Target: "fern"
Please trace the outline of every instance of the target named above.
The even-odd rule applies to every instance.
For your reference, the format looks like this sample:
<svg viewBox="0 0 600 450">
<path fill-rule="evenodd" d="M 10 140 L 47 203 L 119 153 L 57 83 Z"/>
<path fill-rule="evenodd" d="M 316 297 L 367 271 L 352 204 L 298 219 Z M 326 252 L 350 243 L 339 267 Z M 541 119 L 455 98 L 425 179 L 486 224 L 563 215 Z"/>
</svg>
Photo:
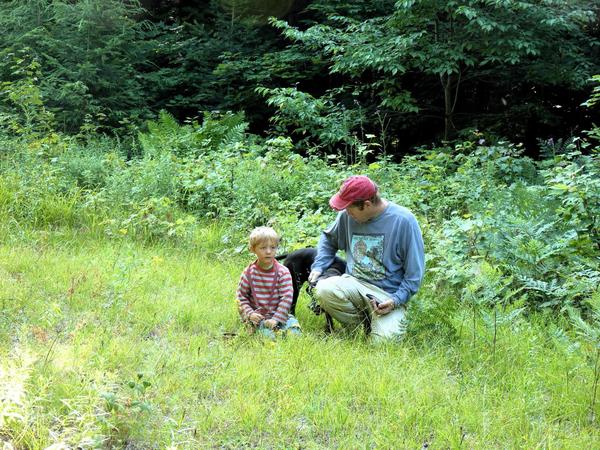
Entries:
<svg viewBox="0 0 600 450">
<path fill-rule="evenodd" d="M 240 123 L 235 125 L 226 131 L 221 141 L 220 146 L 223 147 L 227 147 L 232 145 L 243 141 L 246 135 L 247 127 L 247 123 Z"/>
</svg>

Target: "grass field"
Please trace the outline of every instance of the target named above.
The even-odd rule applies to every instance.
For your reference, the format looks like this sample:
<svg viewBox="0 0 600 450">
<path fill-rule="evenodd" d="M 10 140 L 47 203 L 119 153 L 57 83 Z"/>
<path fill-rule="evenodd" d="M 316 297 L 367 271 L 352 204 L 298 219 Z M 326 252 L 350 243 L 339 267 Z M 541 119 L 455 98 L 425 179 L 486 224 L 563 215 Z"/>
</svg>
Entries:
<svg viewBox="0 0 600 450">
<path fill-rule="evenodd" d="M 247 335 L 239 324 L 233 298 L 239 275 L 250 256 L 233 256 L 221 251 L 218 230 L 209 228 L 197 247 L 143 246 L 128 239 L 114 240 L 67 231 L 31 232 L 9 239 L 6 234 L 0 248 L 0 443 L 1 449 L 130 448 L 424 448 L 599 448 L 600 428 L 590 408 L 594 368 L 584 345 L 538 316 L 516 319 L 500 328 L 494 353 L 489 329 L 477 318 L 474 340 L 469 310 L 448 308 L 450 330 L 426 326 L 426 309 L 413 308 L 414 322 L 404 343 L 374 346 L 360 334 L 353 337 L 339 328 L 329 338 L 323 334 L 323 318 L 315 316 L 305 307 L 309 299 L 302 297 L 297 313 L 304 330 L 303 336 L 282 338 L 274 342 Z M 426 286 L 415 302 L 443 305 L 445 300 Z"/>
</svg>

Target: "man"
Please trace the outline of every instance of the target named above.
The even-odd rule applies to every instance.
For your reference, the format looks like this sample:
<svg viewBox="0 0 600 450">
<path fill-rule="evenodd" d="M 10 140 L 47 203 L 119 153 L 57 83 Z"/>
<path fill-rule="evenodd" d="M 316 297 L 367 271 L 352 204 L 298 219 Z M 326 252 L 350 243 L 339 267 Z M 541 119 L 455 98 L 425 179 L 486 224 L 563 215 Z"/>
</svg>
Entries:
<svg viewBox="0 0 600 450">
<path fill-rule="evenodd" d="M 322 308 L 338 321 L 349 326 L 357 326 L 368 321 L 371 325 L 371 336 L 375 341 L 401 337 L 405 331 L 406 317 L 406 303 L 418 290 L 424 274 L 424 249 L 421 231 L 416 218 L 409 210 L 380 197 L 376 184 L 366 176 L 352 176 L 344 181 L 339 191 L 328 202 L 334 210 L 340 211 L 334 223 L 322 233 L 317 249 L 317 255 L 311 269 L 309 281 L 314 283 L 326 267 L 330 265 L 338 250 L 345 250 L 348 267 L 344 275 L 318 281 L 315 290 L 315 294 Z"/>
</svg>

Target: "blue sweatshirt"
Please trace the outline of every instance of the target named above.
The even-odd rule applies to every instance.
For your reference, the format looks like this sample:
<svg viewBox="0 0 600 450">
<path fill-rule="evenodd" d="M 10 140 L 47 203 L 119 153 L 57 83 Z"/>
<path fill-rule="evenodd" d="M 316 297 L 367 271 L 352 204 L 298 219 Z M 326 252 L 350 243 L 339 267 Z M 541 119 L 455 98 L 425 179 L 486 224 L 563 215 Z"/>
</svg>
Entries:
<svg viewBox="0 0 600 450">
<path fill-rule="evenodd" d="M 389 201 L 387 206 L 381 214 L 364 223 L 358 223 L 348 215 L 346 211 L 341 211 L 332 225 L 322 233 L 317 249 L 317 256 L 311 268 L 322 272 L 330 266 L 337 251 L 342 250 L 346 251 L 347 265 L 346 272 L 356 278 L 379 287 L 389 293 L 396 306 L 406 303 L 419 289 L 425 270 L 423 238 L 417 220 L 409 210 Z"/>
</svg>

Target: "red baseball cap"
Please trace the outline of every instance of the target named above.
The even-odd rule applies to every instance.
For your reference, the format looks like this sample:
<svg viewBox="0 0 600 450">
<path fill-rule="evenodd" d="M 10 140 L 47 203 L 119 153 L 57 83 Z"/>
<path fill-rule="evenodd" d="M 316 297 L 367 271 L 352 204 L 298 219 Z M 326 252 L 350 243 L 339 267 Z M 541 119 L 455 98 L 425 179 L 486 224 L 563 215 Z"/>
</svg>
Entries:
<svg viewBox="0 0 600 450">
<path fill-rule="evenodd" d="M 366 176 L 362 175 L 355 176 L 351 176 L 344 181 L 340 189 L 329 201 L 329 205 L 335 210 L 340 211 L 345 209 L 354 202 L 362 200 L 367 200 L 373 197 L 377 193 L 378 189 L 376 184 Z"/>
</svg>

